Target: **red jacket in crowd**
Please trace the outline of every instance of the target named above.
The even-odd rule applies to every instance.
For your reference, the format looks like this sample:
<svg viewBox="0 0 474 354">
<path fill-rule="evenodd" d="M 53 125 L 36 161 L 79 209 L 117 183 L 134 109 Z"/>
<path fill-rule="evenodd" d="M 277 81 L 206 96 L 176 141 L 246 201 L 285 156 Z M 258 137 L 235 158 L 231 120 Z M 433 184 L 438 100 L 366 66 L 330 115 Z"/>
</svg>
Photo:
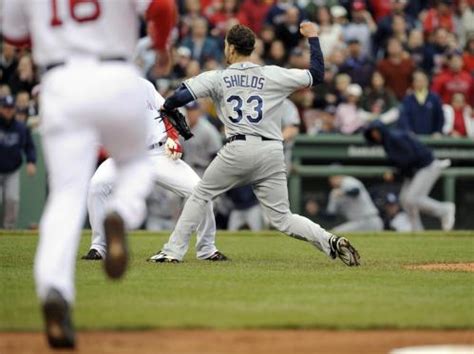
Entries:
<svg viewBox="0 0 474 354">
<path fill-rule="evenodd" d="M 467 101 L 472 107 L 474 104 L 474 79 L 467 71 L 454 72 L 448 69 L 447 69 L 433 77 L 432 90 L 435 92 L 441 97 L 443 103 L 450 104 L 453 94 L 458 93 L 463 93 Z"/>
</svg>

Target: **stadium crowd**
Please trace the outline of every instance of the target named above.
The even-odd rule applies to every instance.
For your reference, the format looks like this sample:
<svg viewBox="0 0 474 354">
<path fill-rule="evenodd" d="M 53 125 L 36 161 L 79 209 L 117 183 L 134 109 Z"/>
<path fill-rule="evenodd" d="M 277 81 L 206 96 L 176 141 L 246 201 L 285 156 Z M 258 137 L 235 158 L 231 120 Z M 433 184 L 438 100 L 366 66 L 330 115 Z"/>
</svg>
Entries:
<svg viewBox="0 0 474 354">
<path fill-rule="evenodd" d="M 171 64 L 167 67 L 154 64 L 161 59 L 156 57 L 144 25 L 134 59 L 145 77 L 155 84 L 160 93 L 166 97 L 184 80 L 207 70 L 224 67 L 223 49 L 226 30 L 236 23 L 242 23 L 250 27 L 259 36 L 252 59 L 257 63 L 303 68 L 309 64 L 309 49 L 299 32 L 299 23 L 304 20 L 316 21 L 320 27 L 320 41 L 325 61 L 325 78 L 323 84 L 299 91 L 290 97 L 288 123 L 284 128 L 287 149 L 291 151 L 291 141 L 297 133 L 316 134 L 338 133 L 347 135 L 360 133 L 374 119 L 419 134 L 437 136 L 474 137 L 474 0 L 341 0 L 179 0 L 179 22 L 173 36 Z M 3 42 L 0 59 L 0 106 L 14 102 L 14 120 L 34 129 L 37 125 L 40 68 L 35 68 L 28 48 L 17 49 Z M 220 147 L 220 142 L 215 137 L 224 132 L 210 101 L 202 101 L 187 108 L 196 137 L 183 158 L 201 173 Z M 228 197 L 242 207 L 239 211 L 253 208 L 256 204 L 251 191 L 245 190 Z M 11 157 L 2 139 L 0 143 L 0 166 Z M 1 114 L 1 137 L 7 126 L 3 122 L 6 118 Z M 35 162 L 30 152 L 25 152 L 27 162 Z M 176 215 L 170 215 L 170 208 L 162 208 L 168 219 Z M 158 194 L 156 200 L 164 198 Z"/>
</svg>

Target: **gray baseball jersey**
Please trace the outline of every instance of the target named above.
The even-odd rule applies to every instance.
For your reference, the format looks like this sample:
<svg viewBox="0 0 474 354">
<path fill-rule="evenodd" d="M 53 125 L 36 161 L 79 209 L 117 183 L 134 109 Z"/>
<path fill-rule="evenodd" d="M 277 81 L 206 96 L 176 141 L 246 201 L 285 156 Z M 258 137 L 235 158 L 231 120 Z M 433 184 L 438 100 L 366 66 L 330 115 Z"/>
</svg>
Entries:
<svg viewBox="0 0 474 354">
<path fill-rule="evenodd" d="M 312 86 L 312 76 L 308 70 L 282 68 L 277 66 L 262 66 L 247 62 L 232 64 L 227 69 L 208 71 L 188 80 L 184 83 L 195 98 L 211 97 L 217 107 L 218 115 L 225 125 L 225 132 L 227 137 L 235 135 L 253 135 L 275 140 L 282 140 L 282 104 L 285 98 L 298 88 Z"/>
<path fill-rule="evenodd" d="M 378 211 L 370 197 L 368 192 L 362 182 L 353 177 L 345 176 L 342 181 L 340 188 L 344 194 L 340 195 L 336 195 L 335 190 L 331 191 L 329 202 L 327 209 L 329 213 L 340 213 L 349 220 L 358 220 L 358 219 L 370 216 L 378 215 Z M 349 191 L 356 188 L 360 191 L 356 197 L 345 194 Z"/>
</svg>

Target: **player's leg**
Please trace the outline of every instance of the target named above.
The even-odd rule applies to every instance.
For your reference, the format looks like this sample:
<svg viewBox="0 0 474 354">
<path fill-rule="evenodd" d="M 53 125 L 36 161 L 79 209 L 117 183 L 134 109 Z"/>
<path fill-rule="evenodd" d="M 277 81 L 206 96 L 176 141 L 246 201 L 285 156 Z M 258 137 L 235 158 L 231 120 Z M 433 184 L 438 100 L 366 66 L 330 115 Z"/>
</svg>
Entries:
<svg viewBox="0 0 474 354">
<path fill-rule="evenodd" d="M 116 168 L 113 160 L 109 158 L 101 164 L 94 174 L 89 185 L 87 200 L 89 219 L 92 230 L 90 251 L 88 255 L 91 254 L 89 258 L 86 256 L 82 258 L 90 259 L 95 255 L 91 252 L 95 249 L 103 259 L 106 255 L 106 242 L 103 227 L 103 221 L 105 217 L 107 202 L 112 192 L 113 185 L 116 177 Z"/>
<path fill-rule="evenodd" d="M 245 211 L 246 218 L 246 222 L 248 225 L 251 231 L 259 231 L 263 229 L 263 219 L 262 210 L 261 206 L 258 204 Z"/>
<path fill-rule="evenodd" d="M 355 231 L 383 231 L 383 222 L 380 217 L 376 216 L 372 216 L 374 217 L 363 218 L 359 220 L 348 221 L 333 228 L 334 233 L 339 233 Z"/>
<path fill-rule="evenodd" d="M 128 253 L 126 243 L 126 230 L 138 228 L 142 223 L 146 215 L 146 199 L 152 186 L 151 169 L 146 147 L 146 105 L 144 88 L 140 83 L 136 71 L 130 67 L 126 66 L 109 64 L 100 66 L 100 70 L 93 73 L 108 91 L 101 107 L 96 107 L 93 113 L 96 118 L 95 123 L 101 134 L 101 140 L 105 148 L 114 160 L 117 170 L 117 176 L 112 194 L 107 202 L 104 223 L 104 230 L 106 238 L 107 256 L 105 260 L 105 269 L 110 278 L 120 278 L 125 271 L 128 261 Z"/>
<path fill-rule="evenodd" d="M 87 189 L 89 181 L 96 163 L 96 152 L 95 143 L 97 139 L 95 132 L 87 128 L 81 129 L 77 127 L 65 131 L 44 133 L 42 139 L 49 184 L 49 196 L 40 222 L 40 238 L 35 260 L 35 276 L 37 292 L 40 299 L 44 300 L 50 290 L 55 289 L 62 295 L 69 304 L 74 302 L 74 275 L 76 256 L 82 228 L 85 217 Z"/>
<path fill-rule="evenodd" d="M 410 186 L 412 182 L 412 179 L 405 179 L 402 186 L 400 193 L 400 201 L 401 205 L 406 212 L 410 221 L 411 231 L 422 231 L 424 228 L 422 223 L 420 214 L 419 209 L 412 201 L 409 195 L 410 191 Z"/>
<path fill-rule="evenodd" d="M 245 216 L 243 211 L 239 210 L 232 210 L 229 216 L 227 229 L 230 231 L 238 231 L 245 223 Z"/>
<path fill-rule="evenodd" d="M 20 169 L 19 169 L 11 173 L 5 175 L 4 204 L 3 203 L 4 213 L 4 222 L 3 227 L 6 229 L 13 229 L 16 224 L 19 210 L 20 194 Z"/>
<path fill-rule="evenodd" d="M 405 203 L 416 208 L 422 212 L 436 217 L 441 219 L 451 211 L 452 207 L 450 202 L 441 202 L 429 197 L 429 194 L 445 167 L 440 161 L 435 160 L 432 164 L 418 171 L 413 178 L 411 183 L 408 188 L 406 194 Z"/>
<path fill-rule="evenodd" d="M 184 198 L 189 198 L 200 179 L 194 170 L 182 160 L 172 160 L 163 154 L 152 155 L 154 179 L 156 183 L 165 188 L 174 192 Z M 204 210 L 201 210 L 203 217 L 197 228 L 196 252 L 197 258 L 202 259 L 208 258 L 217 251 L 215 244 L 216 225 L 212 202 L 206 204 Z M 163 247 L 163 253 L 166 250 L 173 254 L 180 253 L 184 252 L 181 248 L 183 243 L 171 238 Z M 189 243 L 187 243 L 185 252 L 186 254 Z"/>
<path fill-rule="evenodd" d="M 214 198 L 239 184 L 246 183 L 241 177 L 246 174 L 245 166 L 240 166 L 242 156 L 235 150 L 239 149 L 237 144 L 227 144 L 219 153 L 206 170 L 201 180 L 195 188 L 192 195 L 188 199 L 184 207 L 180 217 L 174 230 L 169 240 L 175 245 L 174 249 L 163 248 L 163 251 L 176 259 L 181 260 L 186 252 L 189 242 L 190 237 L 202 220 L 202 210 L 205 210 Z"/>
<path fill-rule="evenodd" d="M 265 213 L 270 220 L 271 225 L 280 231 L 292 237 L 309 242 L 328 255 L 332 254 L 330 249 L 329 239 L 333 235 L 308 219 L 299 215 L 291 213 L 289 206 L 288 192 L 285 171 L 280 171 L 271 176 L 259 181 L 254 184 L 254 191 L 263 208 Z"/>
</svg>

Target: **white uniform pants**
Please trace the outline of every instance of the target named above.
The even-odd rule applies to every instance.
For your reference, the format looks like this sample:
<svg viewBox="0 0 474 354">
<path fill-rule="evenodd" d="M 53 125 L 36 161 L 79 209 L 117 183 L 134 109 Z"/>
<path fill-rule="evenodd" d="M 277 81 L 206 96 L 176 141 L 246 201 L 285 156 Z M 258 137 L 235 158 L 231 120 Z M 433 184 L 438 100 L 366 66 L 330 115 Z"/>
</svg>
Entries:
<svg viewBox="0 0 474 354">
<path fill-rule="evenodd" d="M 420 212 L 439 218 L 442 218 L 449 210 L 450 202 L 440 202 L 429 197 L 430 192 L 443 170 L 449 166 L 449 161 L 434 160 L 431 164 L 419 170 L 412 179 L 405 179 L 400 194 L 400 201 L 402 206 L 408 214 L 411 224 L 412 231 L 418 231 L 423 230 L 423 225 L 420 216 Z"/>
<path fill-rule="evenodd" d="M 114 161 L 108 158 L 98 169 L 91 180 L 88 197 L 88 205 L 89 217 L 92 228 L 92 241 L 91 248 L 95 249 L 103 256 L 105 256 L 105 237 L 102 222 L 104 215 L 106 204 L 112 191 L 115 178 L 117 173 Z M 153 150 L 150 154 L 149 162 L 152 167 L 153 181 L 164 188 L 169 190 L 184 198 L 189 197 L 200 180 L 199 176 L 194 171 L 191 167 L 181 160 L 173 160 L 167 157 L 162 148 Z M 196 246 L 197 258 L 201 259 L 209 257 L 216 251 L 215 240 L 216 226 L 212 203 L 209 203 L 204 210 L 204 218 L 197 230 L 197 241 Z M 172 242 L 168 242 L 163 249 L 170 249 L 174 251 L 178 246 Z"/>
<path fill-rule="evenodd" d="M 377 215 L 372 215 L 374 216 L 362 217 L 361 219 L 357 220 L 348 221 L 337 226 L 333 228 L 334 233 L 339 233 L 357 231 L 382 231 L 384 228 L 383 220 Z"/>
<path fill-rule="evenodd" d="M 145 200 L 151 187 L 151 173 L 146 154 L 146 106 L 144 89 L 138 80 L 138 73 L 132 65 L 120 62 L 102 62 L 91 58 L 74 60 L 52 70 L 43 77 L 40 100 L 42 142 L 49 181 L 49 195 L 40 224 L 40 238 L 35 261 L 35 279 L 39 298 L 44 299 L 51 287 L 57 289 L 70 303 L 74 301 L 74 276 L 77 251 L 85 216 L 88 185 L 96 164 L 98 143 L 102 143 L 117 163 L 117 177 L 113 194 L 106 206 L 106 210 L 117 211 L 123 218 L 127 228 L 137 228 L 142 222 L 146 212 Z"/>
</svg>

